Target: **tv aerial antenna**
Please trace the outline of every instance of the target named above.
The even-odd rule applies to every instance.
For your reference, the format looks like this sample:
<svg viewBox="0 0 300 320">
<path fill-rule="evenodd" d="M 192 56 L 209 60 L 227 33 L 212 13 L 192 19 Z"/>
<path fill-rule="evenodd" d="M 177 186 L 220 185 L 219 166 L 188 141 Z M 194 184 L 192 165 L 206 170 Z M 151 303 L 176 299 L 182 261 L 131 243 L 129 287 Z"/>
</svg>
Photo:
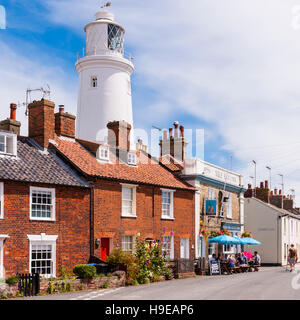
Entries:
<svg viewBox="0 0 300 320">
<path fill-rule="evenodd" d="M 26 107 L 25 115 L 28 116 L 28 105 L 32 102 L 31 93 L 34 92 L 41 92 L 42 96 L 42 99 L 46 98 L 50 99 L 50 93 L 51 95 L 50 87 L 47 83 L 46 85 L 46 88 L 42 87 L 36 89 L 32 89 L 28 88 L 26 91 L 26 102 L 22 103 L 22 105 Z"/>
</svg>

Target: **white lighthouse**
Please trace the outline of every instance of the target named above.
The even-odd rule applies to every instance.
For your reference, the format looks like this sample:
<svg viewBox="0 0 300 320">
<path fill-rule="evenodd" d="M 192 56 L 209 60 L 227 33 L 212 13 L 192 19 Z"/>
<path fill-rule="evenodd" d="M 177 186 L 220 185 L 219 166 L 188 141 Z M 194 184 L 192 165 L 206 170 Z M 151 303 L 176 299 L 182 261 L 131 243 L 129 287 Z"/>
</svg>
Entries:
<svg viewBox="0 0 300 320">
<path fill-rule="evenodd" d="M 77 61 L 76 66 L 79 76 L 78 106 L 77 113 L 76 136 L 83 139 L 89 140 L 104 141 L 107 134 L 106 124 L 111 121 L 125 121 L 132 125 L 131 136 L 131 148 L 134 149 L 131 87 L 131 75 L 135 69 L 132 62 L 124 57 L 124 39 L 125 29 L 120 25 L 114 21 L 114 15 L 110 12 L 105 10 L 95 13 L 95 21 L 86 25 L 84 29 L 86 33 L 86 51 L 84 56 Z"/>
</svg>

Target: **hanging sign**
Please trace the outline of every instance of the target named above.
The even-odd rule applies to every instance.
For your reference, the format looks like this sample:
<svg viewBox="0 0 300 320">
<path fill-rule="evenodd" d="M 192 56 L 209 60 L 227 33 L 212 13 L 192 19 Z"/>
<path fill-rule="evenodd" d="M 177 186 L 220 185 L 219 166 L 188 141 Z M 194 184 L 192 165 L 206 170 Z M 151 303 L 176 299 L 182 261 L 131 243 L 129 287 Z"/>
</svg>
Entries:
<svg viewBox="0 0 300 320">
<path fill-rule="evenodd" d="M 215 200 L 206 200 L 206 204 L 205 209 L 206 211 L 206 215 L 216 215 L 217 211 L 217 201 Z"/>
</svg>

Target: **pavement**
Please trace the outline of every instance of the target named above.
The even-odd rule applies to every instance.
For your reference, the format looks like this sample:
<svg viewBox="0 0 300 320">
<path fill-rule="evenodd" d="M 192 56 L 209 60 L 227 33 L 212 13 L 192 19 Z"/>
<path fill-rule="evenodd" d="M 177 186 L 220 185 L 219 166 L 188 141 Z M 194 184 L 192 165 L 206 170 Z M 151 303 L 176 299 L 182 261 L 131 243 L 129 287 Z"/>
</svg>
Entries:
<svg viewBox="0 0 300 320">
<path fill-rule="evenodd" d="M 286 267 L 264 267 L 260 268 L 259 272 L 252 272 L 229 275 L 213 276 L 198 276 L 193 278 L 168 281 L 136 286 L 125 287 L 113 289 L 102 289 L 91 291 L 49 295 L 19 298 L 23 300 L 113 300 L 117 301 L 126 300 L 300 300 L 300 266 L 297 266 L 294 272 L 286 271 Z"/>
</svg>

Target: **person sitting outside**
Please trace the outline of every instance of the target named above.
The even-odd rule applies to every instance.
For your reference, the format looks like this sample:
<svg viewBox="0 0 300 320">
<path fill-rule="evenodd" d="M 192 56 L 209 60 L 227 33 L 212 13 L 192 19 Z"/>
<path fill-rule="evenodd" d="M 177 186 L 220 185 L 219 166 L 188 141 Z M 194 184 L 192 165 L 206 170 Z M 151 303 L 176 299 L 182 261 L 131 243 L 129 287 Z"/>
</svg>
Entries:
<svg viewBox="0 0 300 320">
<path fill-rule="evenodd" d="M 235 259 L 234 255 L 230 255 L 228 258 L 228 268 L 234 268 L 236 263 L 236 259 Z"/>
<path fill-rule="evenodd" d="M 259 255 L 257 251 L 256 252 L 255 250 L 254 255 L 252 259 L 253 260 L 252 265 L 256 265 L 260 266 L 261 264 L 261 257 Z"/>
<path fill-rule="evenodd" d="M 248 260 L 247 256 L 243 253 L 242 255 L 243 265 L 248 266 Z"/>
<path fill-rule="evenodd" d="M 215 253 L 213 254 L 212 255 L 209 259 L 209 261 L 216 261 L 217 259 L 216 258 L 216 254 Z"/>
</svg>

